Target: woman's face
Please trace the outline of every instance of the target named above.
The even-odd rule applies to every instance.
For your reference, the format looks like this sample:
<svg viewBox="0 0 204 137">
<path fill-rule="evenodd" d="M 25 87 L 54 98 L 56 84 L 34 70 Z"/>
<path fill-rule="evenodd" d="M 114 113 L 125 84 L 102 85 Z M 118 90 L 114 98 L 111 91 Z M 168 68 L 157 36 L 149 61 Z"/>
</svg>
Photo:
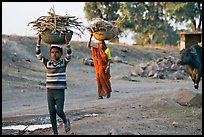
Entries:
<svg viewBox="0 0 204 137">
<path fill-rule="evenodd" d="M 99 41 L 99 44 L 104 45 L 105 45 L 105 42 L 103 41 Z"/>
<path fill-rule="evenodd" d="M 54 62 L 55 60 L 55 62 L 59 60 L 61 58 L 62 54 L 58 48 L 52 48 L 50 51 L 51 58 L 52 58 Z"/>
<path fill-rule="evenodd" d="M 99 43 L 101 46 L 104 51 L 106 48 L 107 48 L 105 42 L 106 41 L 99 41 Z"/>
</svg>

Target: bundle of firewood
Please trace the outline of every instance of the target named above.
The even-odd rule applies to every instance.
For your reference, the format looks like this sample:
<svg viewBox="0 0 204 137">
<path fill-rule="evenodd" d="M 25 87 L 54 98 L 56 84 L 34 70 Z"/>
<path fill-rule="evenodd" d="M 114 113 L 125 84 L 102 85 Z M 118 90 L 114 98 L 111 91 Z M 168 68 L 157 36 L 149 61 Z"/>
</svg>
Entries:
<svg viewBox="0 0 204 137">
<path fill-rule="evenodd" d="M 101 41 L 102 40 L 109 40 L 117 36 L 118 34 L 118 30 L 116 26 L 112 24 L 114 23 L 107 21 L 106 21 L 100 18 L 94 18 L 92 21 L 91 26 L 90 24 L 87 28 L 89 32 L 90 31 L 93 34 L 94 38 Z"/>
<path fill-rule="evenodd" d="M 100 18 L 94 18 L 92 21 L 91 25 L 90 25 L 86 28 L 92 33 L 100 31 L 109 31 L 115 29 L 116 29 L 114 25 L 110 22 L 104 20 Z"/>
<path fill-rule="evenodd" d="M 40 33 L 43 32 L 47 31 L 51 33 L 62 33 L 70 31 L 74 32 L 74 33 L 79 35 L 83 34 L 85 28 L 82 24 L 82 22 L 76 21 L 79 19 L 74 16 L 70 16 L 66 15 L 65 16 L 55 15 L 54 7 L 52 8 L 51 8 L 49 12 L 48 11 L 49 16 L 42 16 L 35 20 L 28 23 L 28 27 L 31 24 L 33 29 Z M 79 30 L 81 34 L 75 31 L 73 30 Z"/>
</svg>

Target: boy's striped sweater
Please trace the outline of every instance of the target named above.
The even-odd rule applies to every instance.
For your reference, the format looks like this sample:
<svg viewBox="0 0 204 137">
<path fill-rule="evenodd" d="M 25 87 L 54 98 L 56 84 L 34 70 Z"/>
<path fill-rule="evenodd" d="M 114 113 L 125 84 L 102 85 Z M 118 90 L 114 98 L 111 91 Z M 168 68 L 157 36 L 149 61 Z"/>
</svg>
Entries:
<svg viewBox="0 0 204 137">
<path fill-rule="evenodd" d="M 61 58 L 59 61 L 55 62 L 53 60 L 49 60 L 42 55 L 41 53 L 40 46 L 37 45 L 36 48 L 36 56 L 45 66 L 47 70 L 46 83 L 46 88 L 49 89 L 67 89 L 66 76 L 66 67 L 69 62 L 71 58 L 71 54 L 68 54 L 67 51 L 64 59 Z"/>
</svg>

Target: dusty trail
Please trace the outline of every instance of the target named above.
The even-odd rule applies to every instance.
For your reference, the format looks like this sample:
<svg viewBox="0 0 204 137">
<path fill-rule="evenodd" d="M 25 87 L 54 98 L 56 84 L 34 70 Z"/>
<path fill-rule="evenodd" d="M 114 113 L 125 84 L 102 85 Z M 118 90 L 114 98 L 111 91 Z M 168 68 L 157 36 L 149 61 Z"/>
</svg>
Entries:
<svg viewBox="0 0 204 137">
<path fill-rule="evenodd" d="M 70 63 L 67 69 L 68 90 L 66 91 L 65 110 L 68 117 L 72 118 L 72 131 L 68 134 L 85 135 L 107 135 L 112 129 L 117 128 L 125 130 L 122 134 L 128 134 L 126 131 L 137 134 L 150 135 L 202 135 L 202 107 L 194 107 L 182 106 L 175 102 L 172 96 L 182 90 L 185 92 L 189 91 L 202 97 L 202 80 L 200 83 L 199 90 L 194 90 L 191 79 L 183 80 L 154 79 L 143 77 L 135 77 L 134 82 L 122 78 L 126 75 L 133 69 L 135 64 L 148 61 L 147 55 L 151 53 L 156 57 L 159 57 L 171 55 L 177 57 L 178 55 L 177 50 L 170 49 L 168 53 L 161 49 L 153 49 L 137 48 L 122 46 L 117 47 L 110 45 L 113 53 L 112 56 L 121 55 L 122 59 L 127 60 L 130 65 L 122 63 L 111 63 L 111 80 L 113 92 L 110 99 L 105 98 L 101 100 L 97 99 L 97 90 L 95 78 L 95 72 L 93 67 L 82 64 L 81 59 L 86 57 L 90 57 L 90 53 L 85 46 L 86 43 L 80 42 L 73 42 L 72 45 L 74 53 L 73 59 Z M 30 38 L 14 36 L 3 36 L 2 49 L 2 126 L 18 124 L 28 124 L 49 123 L 45 86 L 45 71 L 42 64 L 35 58 L 35 38 Z M 37 130 L 33 132 L 26 132 L 23 134 L 34 135 L 52 135 L 51 127 L 47 129 Z M 23 133 L 18 131 L 2 130 L 3 135 Z M 65 134 L 62 125 L 59 125 L 60 134 Z M 83 116 L 86 114 L 98 114 L 95 116 Z M 177 127 L 173 126 L 173 122 L 178 122 Z M 45 52 L 48 47 L 44 46 L 42 48 Z M 125 49 L 129 52 L 120 52 Z M 188 98 L 193 97 L 188 95 Z"/>
</svg>

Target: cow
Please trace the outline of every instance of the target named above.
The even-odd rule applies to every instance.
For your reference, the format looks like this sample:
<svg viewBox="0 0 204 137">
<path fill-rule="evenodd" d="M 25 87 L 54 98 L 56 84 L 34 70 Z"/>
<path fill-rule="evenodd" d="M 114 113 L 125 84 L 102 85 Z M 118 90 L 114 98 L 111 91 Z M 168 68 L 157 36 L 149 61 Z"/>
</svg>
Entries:
<svg viewBox="0 0 204 137">
<path fill-rule="evenodd" d="M 187 71 L 189 74 L 194 84 L 194 88 L 197 89 L 198 89 L 199 83 L 202 76 L 202 47 L 198 45 L 194 45 L 192 46 L 191 46 L 180 51 L 180 57 L 178 61 L 177 60 L 177 65 L 186 65 L 187 69 Z"/>
</svg>

